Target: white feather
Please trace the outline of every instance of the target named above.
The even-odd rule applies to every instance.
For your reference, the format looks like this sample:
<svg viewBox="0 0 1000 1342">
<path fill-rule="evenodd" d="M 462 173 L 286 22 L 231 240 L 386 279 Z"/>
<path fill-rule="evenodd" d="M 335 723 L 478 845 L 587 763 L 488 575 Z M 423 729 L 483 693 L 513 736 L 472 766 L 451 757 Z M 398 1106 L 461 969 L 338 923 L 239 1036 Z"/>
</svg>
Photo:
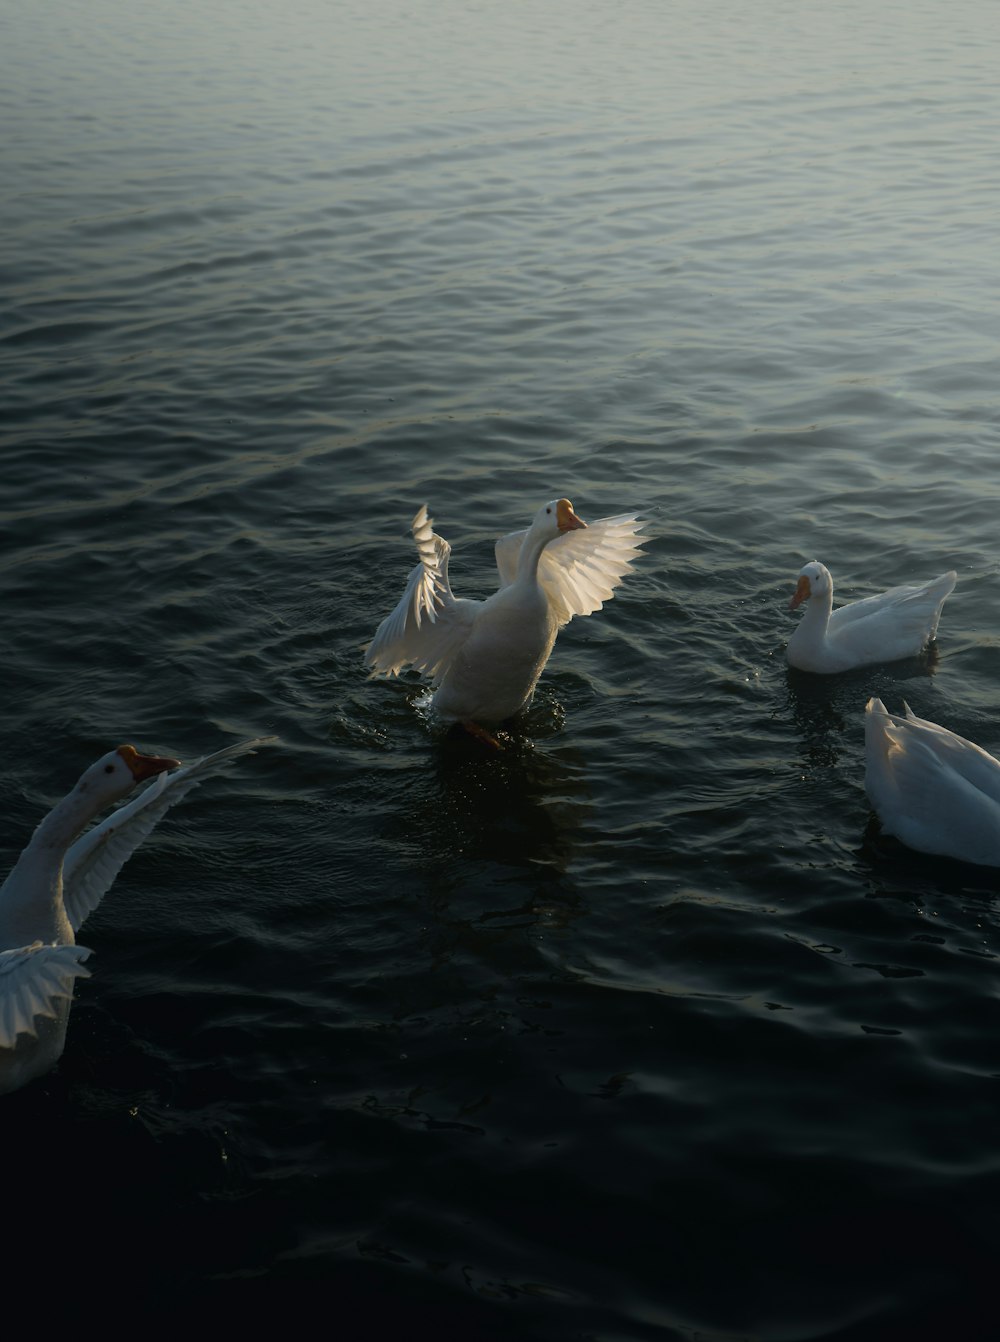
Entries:
<svg viewBox="0 0 1000 1342">
<path fill-rule="evenodd" d="M 830 674 L 880 662 L 889 662 L 918 655 L 935 638 L 944 601 L 955 587 L 958 575 L 952 570 L 926 584 L 897 586 L 877 595 L 833 609 L 833 581 L 828 569 L 817 561 L 811 561 L 801 569 L 799 586 L 792 600 L 793 607 L 807 600 L 805 611 L 788 644 L 786 654 L 788 664 L 803 671 Z"/>
<path fill-rule="evenodd" d="M 407 667 L 412 667 L 435 684 L 446 671 L 467 635 L 477 603 L 455 599 L 451 589 L 448 574 L 450 545 L 434 532 L 425 504 L 420 509 L 411 523 L 420 561 L 410 573 L 404 593 L 396 608 L 382 621 L 366 651 L 365 662 L 371 669 L 371 677 L 394 677 Z"/>
<path fill-rule="evenodd" d="M 74 978 L 89 977 L 91 972 L 81 963 L 92 954 L 88 948 L 74 945 L 47 945 L 37 941 L 28 946 L 0 951 L 0 1048 L 14 1049 L 19 1034 L 37 1036 L 36 1017 L 56 1018 L 59 1000 L 72 998 Z"/>
<path fill-rule="evenodd" d="M 170 807 L 207 777 L 273 737 L 233 745 L 171 773 L 172 759 L 141 756 L 130 746 L 111 751 L 86 770 L 69 794 L 41 822 L 0 891 L 0 1093 L 15 1090 L 51 1068 L 62 1053 L 75 979 L 90 974 L 81 964 L 91 951 L 75 944 L 75 932 L 111 885 L 123 865 Z M 92 818 L 135 788 L 137 778 L 155 771 L 155 777 L 143 792 L 80 837 L 81 830 Z"/>
<path fill-rule="evenodd" d="M 450 546 L 432 530 L 425 506 L 419 510 L 412 525 L 419 558 L 396 608 L 381 622 L 364 656 L 373 676 L 393 677 L 409 666 L 428 678 L 436 689 L 431 704 L 439 715 L 450 720 L 497 723 L 515 715 L 529 703 L 552 648 L 557 630 L 574 616 L 591 614 L 608 601 L 640 552 L 637 534 L 642 524 L 634 513 L 605 518 L 585 527 L 566 500 L 555 500 L 539 509 L 530 528 L 503 537 L 495 546 L 499 589 L 485 601 L 460 600 L 453 595 L 448 574 Z"/>
<path fill-rule="evenodd" d="M 275 741 L 276 737 L 264 737 L 232 745 L 172 772 L 159 774 L 136 798 L 124 804 L 74 842 L 67 852 L 63 868 L 63 901 L 74 934 L 97 906 L 127 861 L 160 821 L 167 811 L 208 777 L 229 766 L 237 759 Z"/>
<path fill-rule="evenodd" d="M 866 791 L 885 831 L 918 851 L 953 857 L 979 865 L 1000 866 L 1000 762 L 976 744 L 916 715 L 904 704 L 905 716 L 889 714 L 881 700 L 873 697 L 866 706 Z"/>
<path fill-rule="evenodd" d="M 538 577 L 560 626 L 577 616 L 586 616 L 602 608 L 604 602 L 610 600 L 623 577 L 633 571 L 631 561 L 641 555 L 639 532 L 644 524 L 638 513 L 625 513 L 595 521 L 582 530 L 574 530 L 561 535 L 545 547 L 538 565 Z M 516 581 L 520 551 L 527 529 L 507 535 L 497 542 L 495 550 L 501 588 Z"/>
</svg>

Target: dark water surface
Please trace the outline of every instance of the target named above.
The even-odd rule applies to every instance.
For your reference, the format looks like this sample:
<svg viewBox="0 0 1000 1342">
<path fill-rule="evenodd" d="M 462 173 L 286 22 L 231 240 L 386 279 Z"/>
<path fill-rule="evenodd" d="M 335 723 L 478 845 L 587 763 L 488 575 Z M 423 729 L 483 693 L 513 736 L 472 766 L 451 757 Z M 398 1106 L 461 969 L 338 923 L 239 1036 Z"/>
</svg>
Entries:
<svg viewBox="0 0 1000 1342">
<path fill-rule="evenodd" d="M 1 3 L 0 590 L 4 623 L 0 756 L 4 870 L 85 765 L 119 741 L 189 757 L 265 732 L 282 738 L 173 810 L 84 928 L 94 976 L 79 987 L 63 1062 L 47 1079 L 3 1101 L 0 1132 L 42 1241 L 86 1287 L 143 1286 L 160 1302 L 322 1284 L 349 1336 L 429 1329 L 454 1338 L 789 1340 L 991 1337 L 1000 1189 L 1000 873 L 914 855 L 878 833 L 863 792 L 863 704 L 872 692 L 1000 751 L 1000 626 L 997 245 L 1000 10 L 973 3 L 326 3 Z M 457 593 L 489 592 L 493 540 L 563 493 L 586 519 L 639 507 L 650 516 L 645 556 L 605 610 L 564 630 L 529 716 L 498 755 L 429 722 L 416 684 L 366 682 L 359 649 L 398 598 L 413 557 L 407 525 L 424 500 L 451 543 Z M 783 658 L 795 574 L 813 556 L 828 564 L 845 599 L 958 569 L 935 655 L 828 679 L 788 673 Z"/>
</svg>

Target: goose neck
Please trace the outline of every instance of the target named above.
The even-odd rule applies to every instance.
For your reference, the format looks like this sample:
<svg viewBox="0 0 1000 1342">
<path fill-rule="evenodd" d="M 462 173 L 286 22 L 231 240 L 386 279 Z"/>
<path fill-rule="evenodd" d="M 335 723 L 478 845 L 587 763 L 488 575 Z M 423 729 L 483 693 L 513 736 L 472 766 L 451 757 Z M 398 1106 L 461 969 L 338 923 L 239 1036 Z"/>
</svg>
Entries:
<svg viewBox="0 0 1000 1342">
<path fill-rule="evenodd" d="M 530 529 L 522 543 L 518 561 L 517 582 L 533 586 L 537 584 L 537 572 L 542 552 L 551 538 L 543 535 L 533 534 Z"/>
<path fill-rule="evenodd" d="M 827 623 L 832 612 L 833 595 L 832 584 L 828 583 L 822 592 L 811 597 L 805 612 L 807 618 L 811 616 L 816 623 Z"/>
<path fill-rule="evenodd" d="M 86 824 L 101 807 L 101 802 L 77 787 L 53 808 L 37 827 L 4 886 L 4 914 L 15 917 L 34 909 L 38 915 L 47 904 L 54 909 L 61 909 L 62 889 L 62 868 L 67 849 Z"/>
</svg>

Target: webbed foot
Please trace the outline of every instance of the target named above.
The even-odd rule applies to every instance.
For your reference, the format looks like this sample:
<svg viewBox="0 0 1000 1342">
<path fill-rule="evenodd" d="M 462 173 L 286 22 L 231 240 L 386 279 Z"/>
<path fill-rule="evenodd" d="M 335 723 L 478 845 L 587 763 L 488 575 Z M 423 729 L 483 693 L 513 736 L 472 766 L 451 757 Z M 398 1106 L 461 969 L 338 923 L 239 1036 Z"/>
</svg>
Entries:
<svg viewBox="0 0 1000 1342">
<path fill-rule="evenodd" d="M 470 720 L 461 722 L 462 727 L 471 735 L 494 749 L 499 750 L 503 748 L 499 740 L 493 735 L 478 724 Z"/>
</svg>

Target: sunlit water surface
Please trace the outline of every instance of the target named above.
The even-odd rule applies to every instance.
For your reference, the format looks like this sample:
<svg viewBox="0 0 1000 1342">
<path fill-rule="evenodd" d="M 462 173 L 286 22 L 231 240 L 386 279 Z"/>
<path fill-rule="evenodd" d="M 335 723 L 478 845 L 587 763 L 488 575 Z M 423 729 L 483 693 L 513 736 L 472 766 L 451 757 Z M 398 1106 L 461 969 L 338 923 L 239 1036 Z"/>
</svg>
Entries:
<svg viewBox="0 0 1000 1342">
<path fill-rule="evenodd" d="M 354 1333 L 378 1337 L 420 1321 L 451 1337 L 795 1340 L 990 1336 L 1000 1180 L 997 874 L 910 853 L 878 832 L 863 791 L 863 704 L 873 692 L 1000 750 L 996 240 L 999 11 L 976 3 L 403 3 L 3 4 L 0 553 L 6 689 L 0 709 L 4 864 L 88 763 L 119 741 L 190 757 L 255 734 L 282 738 L 173 810 L 84 928 L 94 976 L 79 987 L 63 1062 L 47 1079 L 3 1101 L 0 1133 L 44 1238 L 88 1286 L 119 1276 L 171 1303 L 216 1286 L 326 1282 Z M 491 590 L 493 540 L 563 493 L 586 519 L 639 507 L 648 516 L 646 555 L 605 610 L 564 630 L 529 715 L 497 754 L 430 721 L 415 683 L 366 681 L 359 650 L 398 597 L 413 559 L 408 522 L 425 500 L 453 548 L 452 579 L 460 596 Z M 787 672 L 788 600 L 800 564 L 816 556 L 832 568 L 842 599 L 957 569 L 935 654 L 826 680 Z"/>
</svg>

